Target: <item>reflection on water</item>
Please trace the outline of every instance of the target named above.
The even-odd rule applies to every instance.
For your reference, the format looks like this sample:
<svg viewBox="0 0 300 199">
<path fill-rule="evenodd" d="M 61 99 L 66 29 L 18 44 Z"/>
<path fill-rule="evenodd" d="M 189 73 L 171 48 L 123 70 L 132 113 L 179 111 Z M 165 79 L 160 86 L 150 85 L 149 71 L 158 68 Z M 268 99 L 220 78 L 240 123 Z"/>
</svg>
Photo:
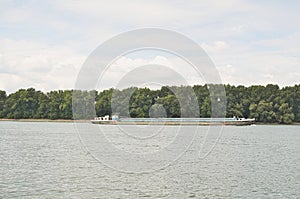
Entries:
<svg viewBox="0 0 300 199">
<path fill-rule="evenodd" d="M 180 158 L 169 166 L 151 173 L 124 173 L 103 165 L 93 158 L 92 154 L 88 153 L 80 142 L 74 124 L 68 123 L 38 123 L 0 122 L 0 198 L 12 198 L 17 197 L 26 198 L 89 198 L 93 197 L 106 198 L 134 198 L 138 197 L 167 198 L 207 197 L 212 198 L 228 197 L 257 198 L 295 198 L 300 196 L 300 126 L 272 126 L 224 127 L 218 143 L 209 155 L 203 159 L 198 158 L 199 146 L 197 141 L 203 140 L 207 127 L 200 127 L 199 133 L 193 143 Z M 173 138 L 173 127 L 166 127 L 164 133 L 157 135 L 158 139 L 152 142 L 128 142 L 128 137 L 121 134 L 119 128 L 106 126 L 102 129 L 120 149 L 131 153 L 142 154 L 150 151 L 156 153 L 168 146 Z M 118 153 L 111 154 L 111 148 L 102 148 L 103 153 L 113 155 L 117 164 L 127 164 L 123 157 L 119 157 Z M 192 140 L 184 138 L 184 133 L 178 135 L 183 145 Z M 139 132 L 147 137 L 147 132 L 142 130 L 135 132 L 131 129 L 134 136 L 139 136 Z M 81 127 L 92 130 L 96 126 L 82 123 Z M 207 143 L 214 142 L 216 138 L 208 138 Z M 144 164 L 153 164 L 150 160 L 146 158 Z M 103 141 L 99 140 L 99 148 Z M 176 154 L 176 149 L 171 152 Z M 188 128 L 180 130 L 188 131 Z M 155 132 L 157 127 L 153 127 Z"/>
</svg>

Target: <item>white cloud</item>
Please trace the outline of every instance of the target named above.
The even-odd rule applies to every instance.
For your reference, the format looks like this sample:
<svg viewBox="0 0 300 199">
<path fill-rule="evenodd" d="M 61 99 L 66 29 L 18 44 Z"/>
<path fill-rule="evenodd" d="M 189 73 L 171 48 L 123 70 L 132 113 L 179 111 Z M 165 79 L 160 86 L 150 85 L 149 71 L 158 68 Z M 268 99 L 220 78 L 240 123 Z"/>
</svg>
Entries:
<svg viewBox="0 0 300 199">
<path fill-rule="evenodd" d="M 238 56 L 234 59 L 228 60 L 231 65 L 218 66 L 218 62 L 215 62 L 222 78 L 223 82 L 226 83 L 247 85 L 260 84 L 265 85 L 270 83 L 279 84 L 280 86 L 289 85 L 299 84 L 300 82 L 299 76 L 295 75 L 300 73 L 300 60 L 299 58 L 283 56 L 279 54 L 273 53 L 263 52 L 258 53 L 245 53 Z M 226 56 L 224 56 L 220 59 L 220 55 L 219 60 L 220 63 L 225 63 Z"/>
<path fill-rule="evenodd" d="M 263 74 L 263 78 L 264 77 L 268 79 L 273 79 L 275 77 L 271 74 Z"/>
<path fill-rule="evenodd" d="M 236 25 L 238 26 L 229 27 L 231 28 L 226 28 L 226 31 L 230 32 L 228 33 L 231 34 L 235 34 L 233 35 L 237 34 L 237 35 L 245 32 L 247 28 L 247 26 L 245 25 Z"/>
<path fill-rule="evenodd" d="M 44 44 L 22 40 L 20 41 L 6 39 L 4 40 L 0 40 L 0 49 L 1 55 L 0 62 L 0 76 L 1 74 L 0 88 L 12 92 L 19 88 L 28 87 L 35 87 L 44 90 L 69 88 L 73 88 L 75 79 L 76 79 L 78 71 L 86 57 L 73 51 L 65 46 L 51 46 Z"/>
<path fill-rule="evenodd" d="M 81 65 L 90 52 L 104 41 L 121 32 L 144 27 L 154 27 L 170 29 L 186 34 L 204 48 L 212 59 L 219 70 L 224 83 L 252 85 L 257 84 L 277 83 L 281 85 L 289 85 L 299 83 L 300 33 L 299 29 L 300 25 L 298 8 L 300 4 L 296 2 L 287 4 L 278 2 L 256 2 L 237 0 L 221 1 L 189 1 L 189 3 L 177 1 L 132 1 L 128 2 L 115 0 L 111 1 L 45 1 L 41 2 L 31 1 L 24 2 L 10 1 L 3 1 L 0 10 L 0 25 L 1 29 L 0 42 L 0 88 L 11 92 L 23 87 L 34 87 L 45 90 L 64 88 L 72 88 L 78 71 Z M 111 81 L 115 81 L 134 68 L 144 64 L 160 64 L 175 67 L 179 74 L 185 74 L 189 83 L 204 82 L 191 72 L 185 71 L 186 66 L 178 60 L 157 55 L 150 59 L 143 57 L 137 58 L 123 57 L 116 62 L 117 67 L 110 69 L 108 76 Z"/>
<path fill-rule="evenodd" d="M 224 41 L 215 41 L 215 43 L 214 41 L 212 45 L 211 45 L 204 43 L 200 46 L 206 50 L 209 54 L 209 52 L 213 52 L 214 53 L 219 51 L 223 51 L 229 48 L 230 46 Z"/>
<path fill-rule="evenodd" d="M 131 58 L 123 56 L 116 60 L 105 72 L 101 78 L 103 78 L 99 81 L 98 88 L 101 89 L 113 87 L 123 88 L 127 86 L 139 86 L 143 87 L 147 84 L 153 83 L 161 85 L 190 85 L 201 84 L 205 83 L 204 79 L 198 74 L 193 67 L 180 58 L 175 56 L 167 57 L 159 55 L 147 59 L 137 58 Z M 125 84 L 127 85 L 120 85 L 120 82 Z M 128 84 L 129 81 L 132 84 Z M 152 68 L 154 70 L 149 70 Z"/>
<path fill-rule="evenodd" d="M 220 74 L 222 81 L 222 82 L 226 83 L 224 82 L 230 82 L 235 84 L 236 83 L 235 80 L 236 72 L 233 66 L 229 64 L 228 65 L 222 66 L 217 67 L 217 69 Z"/>
<path fill-rule="evenodd" d="M 157 0 L 151 1 L 140 1 L 136 0 L 130 1 L 121 1 L 117 0 L 107 1 L 78 1 L 68 0 L 66 1 L 51 1 L 51 5 L 60 12 L 71 13 L 78 16 L 85 16 L 81 19 L 85 22 L 85 27 L 94 24 L 90 27 L 95 27 L 95 25 L 103 29 L 104 25 L 106 29 L 116 29 L 120 32 L 129 29 L 143 27 L 158 27 L 182 31 L 188 33 L 190 29 L 201 27 L 204 25 L 214 24 L 219 21 L 236 13 L 252 13 L 256 7 L 246 1 L 236 0 L 230 0 L 223 2 L 216 0 L 200 2 L 195 0 L 187 3 L 179 1 L 161 1 Z"/>
</svg>

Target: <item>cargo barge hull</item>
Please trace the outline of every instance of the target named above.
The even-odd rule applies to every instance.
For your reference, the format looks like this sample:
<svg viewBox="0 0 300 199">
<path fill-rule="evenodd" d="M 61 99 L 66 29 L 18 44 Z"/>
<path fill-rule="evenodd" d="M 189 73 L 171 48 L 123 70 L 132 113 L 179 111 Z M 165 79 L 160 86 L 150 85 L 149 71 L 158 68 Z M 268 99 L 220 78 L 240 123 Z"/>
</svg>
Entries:
<svg viewBox="0 0 300 199">
<path fill-rule="evenodd" d="M 108 119 L 104 120 L 96 118 L 95 119 L 90 121 L 94 124 L 109 125 L 204 125 L 202 126 L 211 125 L 229 125 L 240 126 L 251 125 L 255 123 L 255 119 L 235 118 L 124 118 L 116 120 L 114 120 Z"/>
</svg>

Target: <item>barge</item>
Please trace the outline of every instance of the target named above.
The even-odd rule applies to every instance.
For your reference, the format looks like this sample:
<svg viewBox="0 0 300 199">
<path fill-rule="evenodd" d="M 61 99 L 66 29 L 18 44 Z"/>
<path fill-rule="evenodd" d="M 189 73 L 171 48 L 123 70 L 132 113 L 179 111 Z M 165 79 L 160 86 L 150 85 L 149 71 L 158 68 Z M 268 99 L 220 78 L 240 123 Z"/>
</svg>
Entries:
<svg viewBox="0 0 300 199">
<path fill-rule="evenodd" d="M 112 117 L 109 117 L 109 115 L 107 115 L 103 117 L 95 117 L 92 121 L 91 119 L 91 123 L 95 124 L 112 125 L 233 125 L 238 126 L 251 125 L 255 123 L 255 119 L 253 118 L 245 119 L 247 118 L 239 118 L 235 117 L 231 118 L 124 118 L 120 118 L 116 115 L 112 115 Z"/>
</svg>

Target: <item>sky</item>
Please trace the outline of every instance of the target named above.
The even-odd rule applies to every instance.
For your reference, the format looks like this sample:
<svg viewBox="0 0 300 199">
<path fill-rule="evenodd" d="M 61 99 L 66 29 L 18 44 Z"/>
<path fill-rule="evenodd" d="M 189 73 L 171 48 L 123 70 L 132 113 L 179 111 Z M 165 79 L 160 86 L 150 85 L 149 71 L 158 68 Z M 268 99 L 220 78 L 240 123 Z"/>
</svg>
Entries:
<svg viewBox="0 0 300 199">
<path fill-rule="evenodd" d="M 211 0 L 207 1 L 180 1 L 174 0 L 134 1 L 92 1 L 66 0 L 62 1 L 54 0 L 50 1 L 24 0 L 0 0 L 0 90 L 4 90 L 10 93 L 22 88 L 32 87 L 44 91 L 73 88 L 80 70 L 86 59 L 99 45 L 118 34 L 136 29 L 152 27 L 170 30 L 182 34 L 191 39 L 204 49 L 215 65 L 224 84 L 243 85 L 265 85 L 270 83 L 277 84 L 281 87 L 300 84 L 300 2 L 295 0 L 285 1 L 228 0 L 224 1 Z M 134 75 L 127 75 L 133 66 L 155 64 L 174 67 L 185 64 L 176 57 L 171 57 L 159 52 L 147 54 L 147 52 L 118 57 L 112 65 L 111 70 L 104 75 L 106 80 L 98 88 L 105 88 L 114 87 L 124 77 L 133 78 Z M 206 82 L 191 73 L 182 75 L 188 78 L 187 83 L 192 84 L 201 84 Z M 171 72 L 168 84 L 176 83 L 177 75 L 173 77 Z M 150 69 L 146 67 L 146 71 Z"/>
</svg>

